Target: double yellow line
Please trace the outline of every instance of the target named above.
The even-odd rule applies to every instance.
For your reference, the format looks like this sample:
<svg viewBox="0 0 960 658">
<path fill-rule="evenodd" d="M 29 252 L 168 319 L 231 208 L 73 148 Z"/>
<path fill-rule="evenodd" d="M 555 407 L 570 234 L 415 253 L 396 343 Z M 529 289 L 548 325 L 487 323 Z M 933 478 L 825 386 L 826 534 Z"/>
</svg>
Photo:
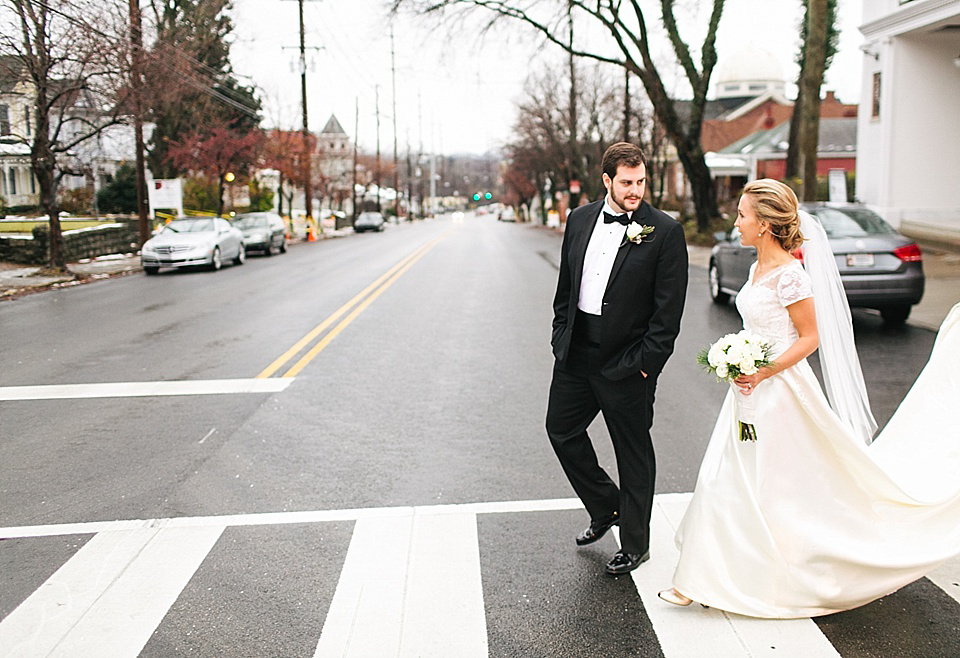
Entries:
<svg viewBox="0 0 960 658">
<path fill-rule="evenodd" d="M 370 304 L 431 249 L 447 236 L 443 234 L 422 246 L 398 263 L 318 325 L 255 377 L 260 378 L 269 378 L 280 370 L 327 329 L 345 315 L 343 319 L 285 372 L 281 376 L 285 378 L 294 377 L 311 361 Z"/>
</svg>

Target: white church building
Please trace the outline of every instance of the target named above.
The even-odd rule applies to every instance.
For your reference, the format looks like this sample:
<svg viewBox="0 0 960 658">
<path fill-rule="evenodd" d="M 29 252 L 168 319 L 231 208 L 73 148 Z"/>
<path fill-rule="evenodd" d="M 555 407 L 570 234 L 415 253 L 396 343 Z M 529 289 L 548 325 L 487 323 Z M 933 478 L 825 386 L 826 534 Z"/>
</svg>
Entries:
<svg viewBox="0 0 960 658">
<path fill-rule="evenodd" d="M 861 99 L 858 121 L 856 197 L 883 215 L 890 223 L 912 237 L 960 245 L 960 0 L 864 0 L 861 31 L 864 36 Z"/>
</svg>

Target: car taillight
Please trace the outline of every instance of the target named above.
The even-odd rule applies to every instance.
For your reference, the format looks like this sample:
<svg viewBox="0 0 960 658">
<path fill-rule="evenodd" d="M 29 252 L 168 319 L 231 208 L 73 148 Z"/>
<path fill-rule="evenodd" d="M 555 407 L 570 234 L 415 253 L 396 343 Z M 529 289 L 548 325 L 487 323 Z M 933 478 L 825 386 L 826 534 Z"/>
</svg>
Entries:
<svg viewBox="0 0 960 658">
<path fill-rule="evenodd" d="M 894 255 L 904 262 L 917 262 L 922 261 L 922 254 L 918 246 L 913 243 L 911 243 L 897 248 L 893 250 Z"/>
<path fill-rule="evenodd" d="M 802 263 L 804 263 L 803 247 L 801 246 L 792 252 L 793 257 L 794 257 Z"/>
</svg>

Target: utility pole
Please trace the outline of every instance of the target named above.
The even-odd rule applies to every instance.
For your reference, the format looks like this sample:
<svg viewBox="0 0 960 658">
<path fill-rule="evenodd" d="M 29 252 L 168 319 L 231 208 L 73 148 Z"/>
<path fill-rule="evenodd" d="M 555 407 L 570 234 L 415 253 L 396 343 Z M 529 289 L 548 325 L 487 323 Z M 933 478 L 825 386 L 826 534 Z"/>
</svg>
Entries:
<svg viewBox="0 0 960 658">
<path fill-rule="evenodd" d="M 400 199 L 398 149 L 397 122 L 396 95 L 396 77 L 395 58 L 393 21 L 391 20 L 390 29 L 391 59 L 392 97 L 393 133 L 393 166 L 394 168 L 393 185 L 395 192 L 395 208 L 394 208 L 396 220 L 399 222 L 400 212 Z"/>
<path fill-rule="evenodd" d="M 413 183 L 412 166 L 410 140 L 410 132 L 408 127 L 406 134 L 406 147 L 407 183 L 407 202 L 408 206 L 407 211 L 407 217 L 408 221 L 413 221 L 413 208 L 412 204 L 413 196 Z"/>
<path fill-rule="evenodd" d="M 629 84 L 630 80 L 630 71 L 625 68 L 625 85 L 624 108 L 624 123 L 623 142 L 630 142 L 630 88 Z"/>
<path fill-rule="evenodd" d="M 430 127 L 431 131 L 430 136 L 430 145 L 431 149 L 430 158 L 430 180 L 429 184 L 430 212 L 432 217 L 436 204 L 436 153 L 434 125 L 433 117 L 431 112 L 431 118 Z"/>
<path fill-rule="evenodd" d="M 573 5 L 573 0 L 568 0 L 569 48 L 569 73 L 570 77 L 569 118 L 570 128 L 569 155 L 570 161 L 568 186 L 570 201 L 570 209 L 576 208 L 580 197 L 579 186 L 580 159 L 577 138 L 577 110 L 576 106 L 577 100 L 575 62 L 573 54 L 574 34 L 574 28 L 572 15 Z M 572 181 L 577 181 L 577 191 L 574 193 Z"/>
<path fill-rule="evenodd" d="M 312 177 L 310 137 L 308 122 L 307 87 L 306 75 L 307 67 L 305 52 L 304 0 L 298 0 L 299 10 L 300 63 L 301 75 L 303 159 L 302 168 L 304 178 L 305 200 L 305 219 L 308 224 L 312 217 Z"/>
<path fill-rule="evenodd" d="M 305 208 L 306 218 L 308 222 L 312 216 L 312 150 L 310 146 L 310 134 L 308 124 L 307 86 L 306 76 L 307 70 L 304 17 L 304 0 L 297 0 L 299 7 L 299 64 L 301 75 L 302 116 L 302 153 L 301 174 L 304 180 L 305 202 Z M 320 50 L 312 46 L 311 50 Z M 291 216 L 292 214 L 292 201 L 291 203 Z"/>
<path fill-rule="evenodd" d="M 141 244 L 145 243 L 150 237 L 151 232 L 149 224 L 144 153 L 143 122 L 142 115 L 143 110 L 142 49 L 142 40 L 141 17 L 139 0 L 129 0 L 131 52 L 132 57 L 131 68 L 131 84 L 134 101 L 134 119 L 137 210 L 139 222 L 139 235 Z"/>
<path fill-rule="evenodd" d="M 424 209 L 424 192 L 422 175 L 423 151 L 422 107 L 420 92 L 418 90 L 418 121 L 419 143 L 419 150 L 417 160 L 417 181 L 418 193 L 420 204 L 420 215 L 421 219 L 426 217 Z"/>
<path fill-rule="evenodd" d="M 358 182 L 357 174 L 358 160 L 359 123 L 359 104 L 358 97 L 355 97 L 355 130 L 353 160 L 353 175 L 352 198 L 353 202 L 352 217 L 352 223 L 355 223 L 358 215 L 357 210 L 357 195 L 356 190 Z"/>
<path fill-rule="evenodd" d="M 381 191 L 382 177 L 380 139 L 380 123 L 379 100 L 379 85 L 375 85 L 375 105 L 376 127 L 376 166 L 375 177 L 377 189 L 377 197 L 376 206 L 377 212 L 381 212 Z"/>
</svg>

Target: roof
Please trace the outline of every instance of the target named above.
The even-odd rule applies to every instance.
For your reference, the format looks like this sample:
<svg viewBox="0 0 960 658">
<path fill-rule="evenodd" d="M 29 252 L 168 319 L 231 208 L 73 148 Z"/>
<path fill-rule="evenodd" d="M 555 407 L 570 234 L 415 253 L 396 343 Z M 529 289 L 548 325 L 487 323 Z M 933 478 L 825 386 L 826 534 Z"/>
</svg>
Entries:
<svg viewBox="0 0 960 658">
<path fill-rule="evenodd" d="M 821 118 L 819 125 L 818 153 L 856 153 L 857 137 L 857 118 Z M 788 150 L 789 122 L 785 122 L 768 130 L 755 133 L 743 138 L 718 152 L 724 154 L 784 153 Z"/>
<path fill-rule="evenodd" d="M 11 55 L 0 55 L 0 93 L 8 93 L 13 91 L 19 81 L 25 77 L 24 65 L 22 61 L 19 57 Z"/>
<path fill-rule="evenodd" d="M 321 135 L 345 135 L 347 134 L 335 116 L 332 114 L 321 133 Z"/>
</svg>

